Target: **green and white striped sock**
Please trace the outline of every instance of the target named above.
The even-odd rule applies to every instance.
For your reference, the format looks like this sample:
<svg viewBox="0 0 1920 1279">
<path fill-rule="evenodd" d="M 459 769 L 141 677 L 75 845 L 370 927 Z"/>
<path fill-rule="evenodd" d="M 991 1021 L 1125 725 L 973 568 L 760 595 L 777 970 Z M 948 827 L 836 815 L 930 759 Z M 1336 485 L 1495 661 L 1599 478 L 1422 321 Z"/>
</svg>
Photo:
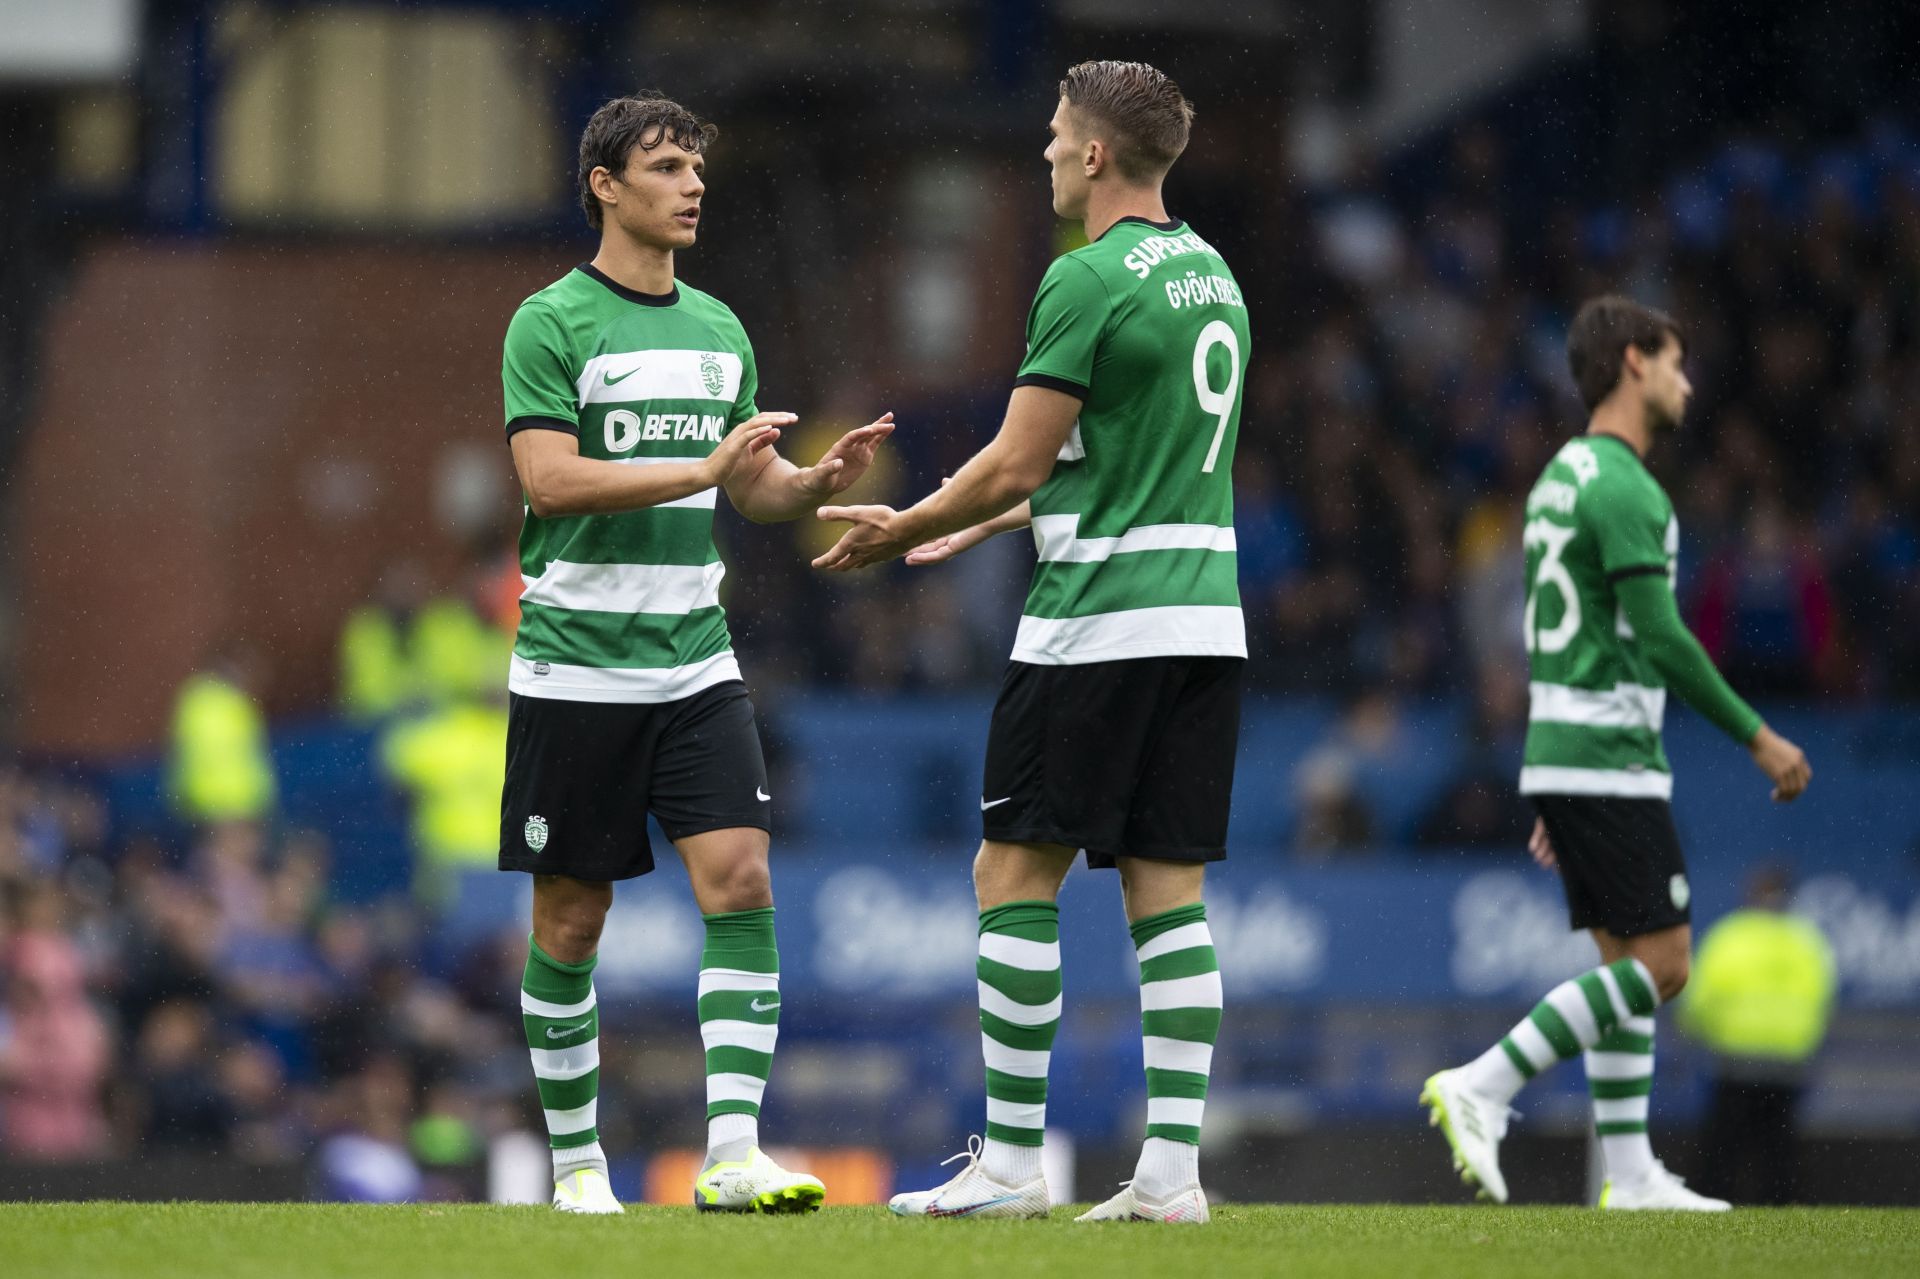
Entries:
<svg viewBox="0 0 1920 1279">
<path fill-rule="evenodd" d="M 591 975 L 598 955 L 576 964 L 564 963 L 546 954 L 530 936 L 528 958 L 522 979 L 521 1000 L 524 1027 L 553 1154 L 556 1179 L 584 1166 L 607 1170 L 597 1135 L 597 1099 L 599 1068 L 597 1003 Z"/>
<path fill-rule="evenodd" d="M 1586 972 L 1555 987 L 1505 1038 L 1464 1068 L 1469 1086 L 1496 1101 L 1509 1101 L 1527 1081 L 1546 1068 L 1593 1048 L 1631 1017 L 1650 1017 L 1659 1004 L 1653 977 L 1639 960 L 1628 957 Z"/>
<path fill-rule="evenodd" d="M 1585 1063 L 1594 1113 L 1596 1135 L 1600 1138 L 1607 1175 L 1617 1181 L 1632 1181 L 1651 1171 L 1654 1161 L 1648 1134 L 1648 1118 L 1654 1063 L 1655 1019 L 1651 1015 L 1623 1018 L 1618 1028 L 1585 1053 Z"/>
<path fill-rule="evenodd" d="M 741 1158 L 758 1140 L 758 1116 L 775 1049 L 780 1004 L 778 955 L 772 907 L 703 916 L 707 932 L 698 985 L 698 1014 L 705 1051 L 709 1130 L 709 1162 Z"/>
<path fill-rule="evenodd" d="M 1040 1152 L 1044 1139 L 1049 1060 L 1062 1009 L 1058 906 L 1052 902 L 1021 901 L 982 910 L 979 919 L 977 981 L 983 1053 L 986 1067 L 987 1125 L 982 1161 L 988 1174 L 1007 1184 L 1021 1185 L 1041 1175 Z"/>
<path fill-rule="evenodd" d="M 1150 1194 L 1171 1192 L 1198 1180 L 1198 1146 L 1214 1048 L 1222 1017 L 1222 985 L 1204 904 L 1196 903 L 1136 921 L 1130 926 L 1140 965 L 1143 1048 L 1148 1096 L 1146 1138 L 1134 1181 Z"/>
</svg>

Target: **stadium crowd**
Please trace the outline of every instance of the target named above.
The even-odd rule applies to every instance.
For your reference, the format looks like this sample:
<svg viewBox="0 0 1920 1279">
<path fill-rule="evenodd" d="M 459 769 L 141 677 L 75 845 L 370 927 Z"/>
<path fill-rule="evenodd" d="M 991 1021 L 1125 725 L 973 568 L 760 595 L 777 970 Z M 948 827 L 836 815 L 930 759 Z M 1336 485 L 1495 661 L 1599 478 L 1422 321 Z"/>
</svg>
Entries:
<svg viewBox="0 0 1920 1279">
<path fill-rule="evenodd" d="M 1361 184 L 1292 203 L 1283 229 L 1227 202 L 1203 224 L 1239 272 L 1259 325 L 1236 472 L 1241 573 L 1259 689 L 1341 696 L 1350 710 L 1300 780 L 1306 800 L 1296 846 L 1310 854 L 1367 844 L 1375 835 L 1341 778 L 1342 760 L 1390 728 L 1398 700 L 1434 694 L 1472 698 L 1476 740 L 1431 827 L 1436 844 L 1509 838 L 1514 818 L 1503 754 L 1524 726 L 1519 521 L 1526 487 L 1580 418 L 1564 370 L 1563 331 L 1579 299 L 1614 288 L 1670 309 L 1686 330 L 1696 400 L 1686 433 L 1653 462 L 1674 495 L 1684 533 L 1681 596 L 1690 621 L 1736 685 L 1757 696 L 1831 699 L 1920 696 L 1920 438 L 1903 419 L 1920 394 L 1920 143 L 1887 129 L 1845 147 L 1797 155 L 1735 139 L 1647 201 L 1521 222 L 1493 135 L 1469 130 L 1457 139 L 1450 183 L 1408 208 Z M 111 844 L 101 795 L 79 783 L 11 768 L 0 774 L 0 1157 L 62 1159 L 184 1148 L 294 1161 L 320 1151 L 326 1195 L 457 1194 L 489 1134 L 537 1125 L 519 1032 L 502 997 L 518 980 L 513 948 L 472 957 L 453 985 L 422 975 L 428 911 L 405 900 L 367 909 L 329 904 L 325 841 L 248 819 L 200 825 L 173 846 L 141 836 Z M 800 682 L 879 692 L 985 686 L 998 676 L 1019 594 L 1011 547 L 937 574 L 896 567 L 867 581 L 822 585 L 794 555 L 757 550 L 737 568 L 729 606 L 767 697 Z M 611 1037 L 602 1127 L 653 1125 L 621 1096 L 618 1036 Z M 846 607 L 805 606 L 819 591 L 836 591 Z"/>
</svg>

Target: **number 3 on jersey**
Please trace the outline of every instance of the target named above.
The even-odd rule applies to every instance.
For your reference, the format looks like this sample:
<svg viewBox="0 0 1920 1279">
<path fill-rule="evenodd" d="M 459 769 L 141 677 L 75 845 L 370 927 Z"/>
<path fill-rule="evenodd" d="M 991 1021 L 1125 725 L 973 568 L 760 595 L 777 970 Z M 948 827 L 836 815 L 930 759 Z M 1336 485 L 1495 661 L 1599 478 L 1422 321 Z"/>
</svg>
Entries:
<svg viewBox="0 0 1920 1279">
<path fill-rule="evenodd" d="M 1192 368 L 1194 385 L 1199 406 L 1205 412 L 1216 416 L 1217 422 L 1211 445 L 1202 469 L 1204 475 L 1214 471 L 1228 421 L 1233 411 L 1240 373 L 1241 359 L 1237 337 L 1229 324 L 1218 319 L 1209 323 L 1201 330 L 1194 351 Z M 1218 391 L 1212 389 L 1208 366 L 1208 358 L 1214 346 L 1224 346 L 1229 356 L 1229 366 L 1225 389 Z"/>
<path fill-rule="evenodd" d="M 1576 586 L 1561 557 L 1576 533 L 1575 529 L 1537 518 L 1527 523 L 1523 532 L 1523 546 L 1530 551 L 1537 545 L 1542 551 L 1540 563 L 1528 591 L 1523 623 L 1527 650 L 1550 654 L 1562 652 L 1571 642 L 1581 625 L 1582 609 Z M 1563 601 L 1560 622 L 1550 629 L 1536 630 L 1537 605 L 1542 587 L 1551 586 Z"/>
</svg>

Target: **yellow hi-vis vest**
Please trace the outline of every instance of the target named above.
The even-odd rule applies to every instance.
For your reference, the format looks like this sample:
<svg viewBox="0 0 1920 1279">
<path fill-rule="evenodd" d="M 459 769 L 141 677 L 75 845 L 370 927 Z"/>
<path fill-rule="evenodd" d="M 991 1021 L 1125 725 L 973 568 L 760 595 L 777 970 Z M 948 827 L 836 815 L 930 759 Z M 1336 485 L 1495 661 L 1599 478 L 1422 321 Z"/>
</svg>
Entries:
<svg viewBox="0 0 1920 1279">
<path fill-rule="evenodd" d="M 1723 918 L 1708 931 L 1699 948 L 1679 1012 L 1688 1032 L 1721 1055 L 1799 1063 L 1812 1055 L 1825 1037 L 1837 981 L 1831 948 L 1817 927 L 1803 918 L 1768 910 L 1742 909 Z"/>
<path fill-rule="evenodd" d="M 276 806 L 277 785 L 271 762 L 265 718 L 258 706 L 239 688 L 217 676 L 203 673 L 190 677 L 181 688 L 174 711 L 170 790 L 176 809 L 189 820 L 207 822 L 264 819 Z"/>
<path fill-rule="evenodd" d="M 390 775 L 410 792 L 413 800 L 412 835 L 420 872 L 431 882 L 458 868 L 496 866 L 499 846 L 501 792 L 505 781 L 507 712 L 494 704 L 461 703 L 419 719 L 397 723 L 381 740 L 381 761 Z M 436 885 L 425 881 L 429 896 L 436 895 Z"/>
<path fill-rule="evenodd" d="M 460 599 L 444 598 L 428 603 L 403 627 L 386 611 L 369 605 L 351 613 L 343 629 L 338 654 L 340 699 L 349 717 L 365 724 L 420 705 L 437 705 L 457 699 L 484 697 L 505 683 L 512 643 L 512 635 L 484 620 Z"/>
</svg>

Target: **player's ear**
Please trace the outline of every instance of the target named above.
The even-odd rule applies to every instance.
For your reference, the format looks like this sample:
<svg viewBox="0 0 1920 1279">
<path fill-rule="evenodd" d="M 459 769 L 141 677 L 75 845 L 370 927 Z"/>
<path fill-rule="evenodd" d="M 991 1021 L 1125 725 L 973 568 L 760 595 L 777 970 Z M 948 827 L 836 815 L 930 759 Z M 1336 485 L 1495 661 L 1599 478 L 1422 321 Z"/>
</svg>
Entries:
<svg viewBox="0 0 1920 1279">
<path fill-rule="evenodd" d="M 1110 159 L 1104 143 L 1097 139 L 1092 139 L 1083 144 L 1083 152 L 1082 159 L 1084 172 L 1089 179 L 1098 176 L 1107 166 Z"/>
<path fill-rule="evenodd" d="M 588 182 L 590 189 L 603 204 L 617 204 L 617 182 L 610 169 L 604 166 L 597 166 L 590 171 Z"/>
</svg>

